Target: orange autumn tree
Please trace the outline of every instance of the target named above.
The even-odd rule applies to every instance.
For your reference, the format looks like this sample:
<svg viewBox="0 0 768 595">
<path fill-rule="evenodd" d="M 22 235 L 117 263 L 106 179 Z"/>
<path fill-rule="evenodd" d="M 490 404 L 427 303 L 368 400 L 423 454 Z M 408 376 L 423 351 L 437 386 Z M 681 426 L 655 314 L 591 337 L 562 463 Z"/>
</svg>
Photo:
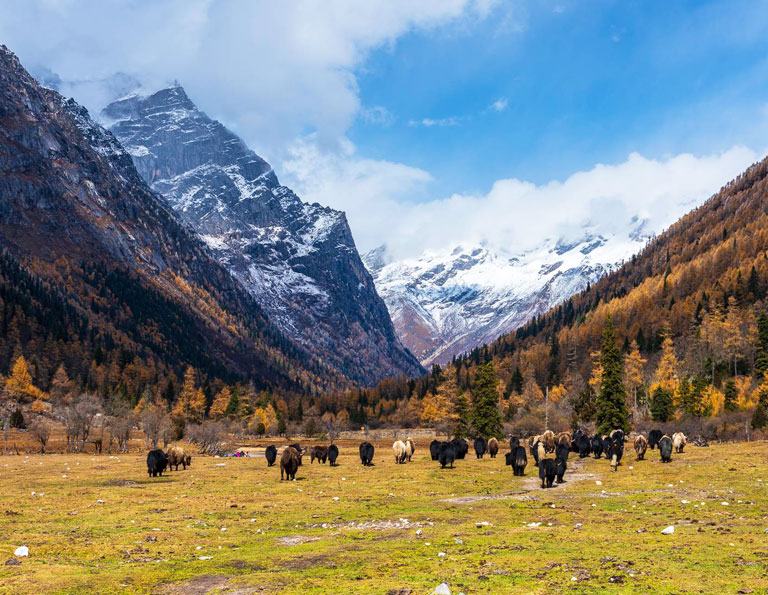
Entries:
<svg viewBox="0 0 768 595">
<path fill-rule="evenodd" d="M 188 366 L 184 376 L 184 382 L 180 393 L 172 412 L 174 416 L 182 417 L 186 420 L 194 421 L 198 423 L 202 422 L 205 412 L 206 400 L 205 395 L 201 388 L 197 388 L 195 380 L 196 372 L 191 366 Z"/>
<path fill-rule="evenodd" d="M 209 415 L 213 420 L 218 420 L 224 417 L 231 399 L 231 392 L 229 388 L 225 386 L 219 392 L 214 399 L 209 411 Z"/>
<path fill-rule="evenodd" d="M 4 400 L 13 401 L 20 403 L 40 401 L 47 398 L 46 394 L 32 384 L 32 379 L 27 362 L 23 355 L 20 355 L 15 362 L 10 375 L 6 381 L 3 392 Z"/>
</svg>

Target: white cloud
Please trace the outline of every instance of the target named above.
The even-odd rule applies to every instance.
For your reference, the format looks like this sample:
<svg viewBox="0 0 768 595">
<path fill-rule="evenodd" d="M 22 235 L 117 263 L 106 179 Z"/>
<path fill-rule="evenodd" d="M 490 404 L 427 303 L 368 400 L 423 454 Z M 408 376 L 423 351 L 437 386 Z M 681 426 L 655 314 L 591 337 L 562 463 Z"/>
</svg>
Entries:
<svg viewBox="0 0 768 595">
<path fill-rule="evenodd" d="M 369 124 L 384 126 L 389 126 L 393 124 L 395 120 L 394 116 L 386 107 L 380 106 L 374 106 L 370 108 L 363 107 L 360 111 L 360 116 L 362 120 Z"/>
<path fill-rule="evenodd" d="M 270 0 L 146 0 L 124 1 L 86 0 L 0 0 L 0 37 L 31 69 L 46 67 L 61 77 L 63 93 L 72 95 L 91 110 L 102 107 L 109 92 L 104 85 L 118 71 L 137 78 L 150 90 L 178 80 L 204 111 L 235 129 L 255 149 L 273 160 L 297 137 L 315 130 L 319 142 L 331 143 L 344 134 L 361 109 L 355 73 L 372 49 L 393 43 L 406 32 L 435 28 L 464 19 L 483 19 L 497 2 L 493 0 L 297 0 L 283 3 Z"/>
<path fill-rule="evenodd" d="M 539 185 L 517 179 L 497 180 L 487 193 L 474 195 L 456 194 L 446 198 L 416 203 L 403 201 L 430 181 L 429 173 L 402 165 L 358 158 L 349 144 L 344 155 L 333 157 L 321 153 L 309 142 L 294 151 L 292 159 L 282 165 L 291 175 L 291 182 L 303 198 L 346 210 L 359 248 L 363 252 L 385 243 L 394 258 L 416 257 L 426 250 L 484 242 L 511 250 L 523 250 L 537 245 L 546 237 L 567 237 L 579 232 L 584 225 L 594 226 L 604 234 L 625 229 L 634 215 L 648 220 L 647 231 L 660 232 L 703 201 L 764 154 L 739 146 L 718 154 L 703 156 L 683 154 L 656 161 L 633 153 L 623 162 L 615 165 L 597 165 L 590 170 L 575 173 L 565 180 Z"/>
<path fill-rule="evenodd" d="M 460 118 L 456 116 L 450 116 L 452 117 L 440 118 L 424 118 L 420 120 L 411 120 L 408 122 L 409 126 L 414 127 L 420 126 L 427 127 L 445 127 L 456 126 L 460 123 Z"/>
<path fill-rule="evenodd" d="M 491 109 L 497 112 L 501 112 L 505 110 L 508 106 L 508 98 L 499 98 L 491 104 L 490 109 Z"/>
</svg>

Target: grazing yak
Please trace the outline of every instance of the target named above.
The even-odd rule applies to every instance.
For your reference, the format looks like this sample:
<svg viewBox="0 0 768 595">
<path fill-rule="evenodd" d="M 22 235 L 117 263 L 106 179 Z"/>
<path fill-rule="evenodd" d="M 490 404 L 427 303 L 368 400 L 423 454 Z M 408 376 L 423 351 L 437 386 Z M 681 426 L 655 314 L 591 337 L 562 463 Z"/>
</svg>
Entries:
<svg viewBox="0 0 768 595">
<path fill-rule="evenodd" d="M 610 438 L 610 437 L 604 435 L 601 439 L 603 444 L 603 451 L 606 457 L 606 458 L 610 458 L 609 454 L 608 454 L 611 446 L 613 442 Z"/>
<path fill-rule="evenodd" d="M 555 459 L 557 483 L 563 483 L 564 479 L 562 479 L 567 468 L 567 462 L 570 450 L 569 445 L 564 441 L 557 445 L 556 450 L 556 459 Z"/>
<path fill-rule="evenodd" d="M 302 466 L 302 458 L 304 454 L 304 451 L 299 443 L 295 443 L 288 446 L 295 449 L 299 455 L 298 466 Z"/>
<path fill-rule="evenodd" d="M 269 467 L 273 466 L 276 460 L 277 456 L 277 448 L 273 445 L 268 445 L 265 450 L 265 457 Z"/>
<path fill-rule="evenodd" d="M 687 439 L 685 435 L 681 432 L 676 432 L 678 433 L 674 433 L 672 437 L 674 449 L 676 453 L 683 453 L 685 445 L 687 444 Z"/>
<path fill-rule="evenodd" d="M 603 442 L 599 436 L 596 435 L 591 438 L 591 449 L 595 459 L 599 459 L 603 452 Z"/>
<path fill-rule="evenodd" d="M 407 459 L 410 463 L 412 458 L 412 457 L 415 452 L 415 444 L 410 437 L 408 437 L 405 442 L 407 451 Z"/>
<path fill-rule="evenodd" d="M 186 453 L 183 448 L 176 446 L 169 448 L 166 454 L 168 461 L 168 470 L 170 471 L 172 466 L 178 472 L 178 466 L 181 465 L 185 471 L 187 467 L 191 465 L 191 456 Z"/>
<path fill-rule="evenodd" d="M 495 458 L 498 452 L 499 448 L 498 440 L 494 436 L 488 440 L 488 452 L 491 458 Z"/>
<path fill-rule="evenodd" d="M 453 468 L 456 457 L 456 445 L 452 442 L 441 442 L 439 448 L 438 460 L 443 470 L 448 465 Z"/>
<path fill-rule="evenodd" d="M 454 438 L 451 442 L 453 443 L 456 449 L 456 459 L 463 460 L 468 452 L 469 446 L 466 440 L 462 438 Z"/>
<path fill-rule="evenodd" d="M 623 440 L 621 441 L 612 441 L 607 453 L 607 456 L 610 460 L 610 464 L 614 472 L 617 471 L 617 468 L 621 461 L 623 454 Z"/>
<path fill-rule="evenodd" d="M 535 436 L 531 439 L 530 448 L 530 452 L 534 459 L 536 465 L 538 468 L 540 461 L 540 454 L 544 454 L 544 447 L 541 441 L 541 436 Z"/>
<path fill-rule="evenodd" d="M 649 432 L 648 441 L 649 446 L 652 450 L 656 448 L 659 442 L 663 436 L 663 432 L 658 429 L 654 429 Z"/>
<path fill-rule="evenodd" d="M 548 453 L 554 453 L 556 448 L 557 443 L 554 432 L 547 430 L 541 436 L 541 442 L 543 443 L 545 451 Z"/>
<path fill-rule="evenodd" d="M 407 448 L 405 443 L 400 440 L 396 440 L 393 445 L 393 451 L 396 464 L 401 464 L 405 462 L 407 457 Z"/>
<path fill-rule="evenodd" d="M 290 445 L 284 449 L 281 455 L 280 464 L 281 481 L 285 479 L 295 481 L 295 476 L 299 466 L 301 457 L 298 450 Z"/>
<path fill-rule="evenodd" d="M 572 452 L 576 453 L 580 453 L 579 446 L 579 442 L 581 437 L 585 436 L 584 432 L 580 429 L 578 429 L 573 432 L 571 443 L 571 448 Z"/>
<path fill-rule="evenodd" d="M 634 441 L 634 448 L 636 452 L 637 456 L 637 461 L 643 460 L 648 447 L 648 442 L 644 436 L 638 435 Z"/>
<path fill-rule="evenodd" d="M 585 434 L 582 433 L 576 440 L 576 447 L 580 458 L 584 458 L 588 457 L 591 451 L 590 442 L 589 437 Z"/>
<path fill-rule="evenodd" d="M 152 449 L 147 456 L 147 465 L 149 477 L 155 477 L 159 476 L 162 477 L 162 474 L 168 465 L 168 456 L 160 449 Z"/>
<path fill-rule="evenodd" d="M 555 459 L 548 457 L 542 457 L 539 462 L 539 477 L 541 481 L 541 488 L 552 488 L 556 475 L 556 466 Z"/>
<path fill-rule="evenodd" d="M 609 437 L 613 441 L 618 441 L 622 442 L 622 443 L 626 441 L 626 439 L 624 431 L 620 429 L 616 429 L 611 432 Z"/>
<path fill-rule="evenodd" d="M 525 468 L 527 465 L 527 458 L 525 446 L 518 445 L 509 454 L 514 454 L 512 460 L 513 474 L 516 476 L 525 476 Z"/>
<path fill-rule="evenodd" d="M 431 460 L 436 461 L 438 460 L 439 451 L 441 442 L 435 439 L 430 444 L 429 448 L 430 452 Z"/>
<path fill-rule="evenodd" d="M 487 451 L 487 443 L 485 439 L 481 437 L 479 437 L 474 440 L 474 449 L 476 454 L 476 458 L 481 459 Z"/>
<path fill-rule="evenodd" d="M 327 454 L 330 466 L 336 466 L 336 461 L 338 457 L 339 451 L 338 447 L 334 444 L 332 444 L 328 447 Z"/>
<path fill-rule="evenodd" d="M 671 456 L 673 448 L 673 443 L 672 439 L 667 435 L 665 435 L 659 440 L 658 445 L 662 462 L 667 463 L 671 461 Z"/>
<path fill-rule="evenodd" d="M 364 466 L 372 466 L 372 462 L 374 455 L 374 446 L 370 442 L 366 441 L 361 443 L 359 447 L 359 452 L 361 461 Z"/>
<path fill-rule="evenodd" d="M 327 447 L 323 446 L 315 446 L 310 449 L 311 465 L 316 458 L 319 463 L 325 464 L 328 456 L 328 451 Z"/>
</svg>

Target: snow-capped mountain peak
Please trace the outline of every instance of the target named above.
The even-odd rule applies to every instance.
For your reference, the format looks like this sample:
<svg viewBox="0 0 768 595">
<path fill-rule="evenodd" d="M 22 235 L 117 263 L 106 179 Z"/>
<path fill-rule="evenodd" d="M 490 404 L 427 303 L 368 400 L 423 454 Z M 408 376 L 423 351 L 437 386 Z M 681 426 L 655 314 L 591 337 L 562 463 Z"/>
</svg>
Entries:
<svg viewBox="0 0 768 595">
<path fill-rule="evenodd" d="M 531 318 L 546 311 L 585 287 L 641 249 L 648 238 L 643 231 L 645 222 L 634 217 L 620 234 L 601 234 L 589 225 L 581 229 L 581 234 L 574 238 L 547 238 L 533 248 L 518 251 L 482 243 L 454 246 L 441 250 L 427 250 L 417 258 L 392 261 L 384 247 L 368 252 L 363 258 L 374 278 L 380 294 L 385 300 L 401 340 L 425 364 L 448 362 L 455 355 L 492 340 L 520 326 Z"/>
</svg>

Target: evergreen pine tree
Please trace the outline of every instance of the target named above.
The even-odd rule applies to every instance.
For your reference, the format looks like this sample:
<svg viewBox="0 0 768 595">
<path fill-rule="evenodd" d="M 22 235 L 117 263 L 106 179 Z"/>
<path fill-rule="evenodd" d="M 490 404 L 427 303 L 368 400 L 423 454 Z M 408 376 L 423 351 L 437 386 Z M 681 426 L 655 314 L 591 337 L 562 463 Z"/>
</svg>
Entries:
<svg viewBox="0 0 768 595">
<path fill-rule="evenodd" d="M 768 370 L 768 317 L 764 312 L 760 312 L 757 322 L 758 332 L 758 337 L 755 356 L 755 374 L 757 378 L 762 377 L 764 373 Z"/>
<path fill-rule="evenodd" d="M 602 345 L 600 361 L 602 368 L 600 387 L 596 400 L 596 423 L 598 432 L 608 434 L 615 429 L 629 430 L 628 412 L 626 402 L 626 392 L 623 382 L 623 364 L 621 352 L 617 346 L 615 328 L 610 314 L 606 319 L 602 340 Z"/>
<path fill-rule="evenodd" d="M 673 396 L 671 392 L 661 386 L 657 386 L 653 393 L 651 403 L 651 415 L 653 420 L 659 422 L 666 422 L 671 419 L 674 409 Z"/>
<path fill-rule="evenodd" d="M 472 414 L 472 425 L 476 435 L 488 438 L 502 435 L 502 422 L 498 407 L 497 380 L 495 369 L 491 361 L 478 367 L 476 372 L 472 390 L 473 409 Z"/>
<path fill-rule="evenodd" d="M 738 399 L 738 391 L 734 380 L 730 379 L 726 381 L 724 388 L 724 410 L 728 412 L 735 411 L 738 407 L 737 401 Z"/>
<path fill-rule="evenodd" d="M 464 393 L 463 393 L 458 396 L 454 406 L 454 411 L 456 418 L 456 423 L 454 431 L 454 437 L 459 438 L 466 438 L 470 436 L 471 428 L 471 419 L 469 403 Z"/>
</svg>

